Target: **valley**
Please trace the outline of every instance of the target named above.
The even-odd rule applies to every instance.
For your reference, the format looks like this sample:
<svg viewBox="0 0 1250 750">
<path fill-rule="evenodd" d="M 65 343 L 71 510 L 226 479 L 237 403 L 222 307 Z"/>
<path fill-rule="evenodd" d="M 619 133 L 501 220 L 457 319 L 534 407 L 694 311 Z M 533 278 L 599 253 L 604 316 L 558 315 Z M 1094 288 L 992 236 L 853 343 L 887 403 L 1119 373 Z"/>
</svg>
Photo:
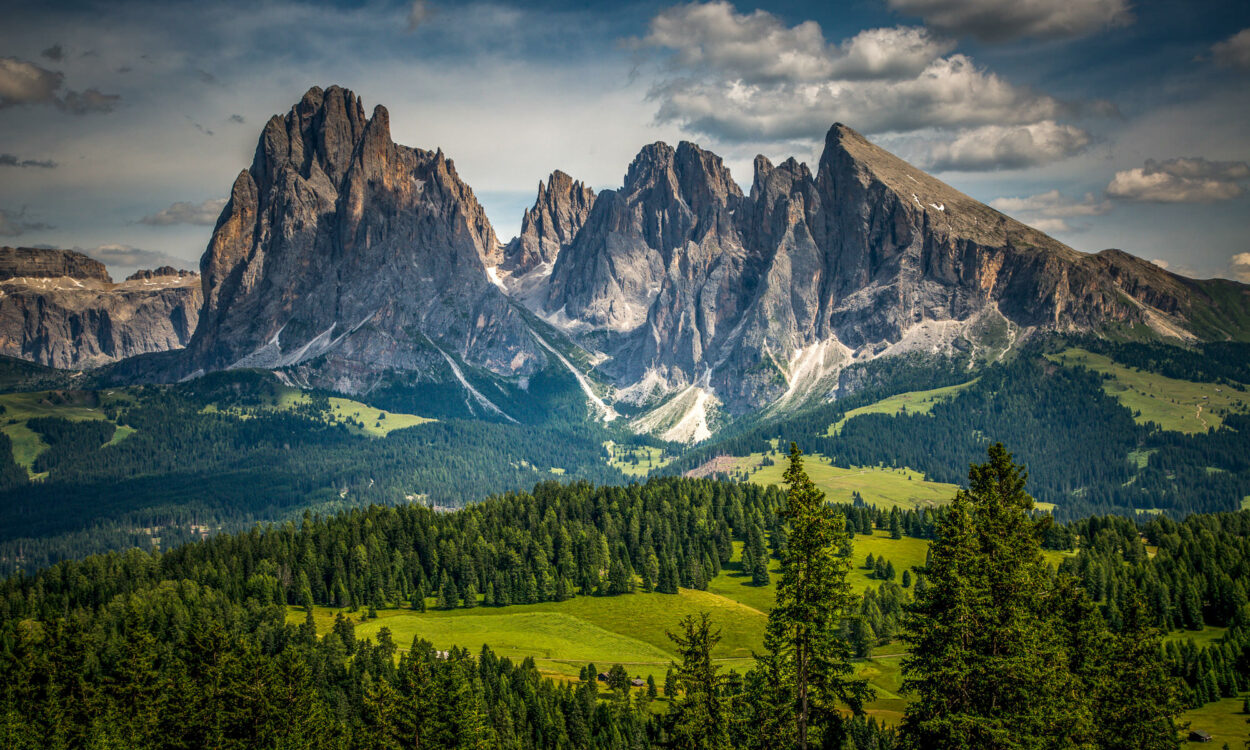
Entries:
<svg viewBox="0 0 1250 750">
<path fill-rule="evenodd" d="M 1084 253 L 1038 229 L 1064 221 L 1021 222 L 993 206 L 1034 205 L 1021 199 L 978 200 L 900 156 L 844 123 L 832 122 L 805 162 L 754 157 L 745 183 L 719 154 L 687 140 L 638 146 L 619 181 L 600 188 L 557 169 L 541 180 L 512 240 L 498 235 L 467 176 L 440 146 L 396 143 L 389 109 L 338 85 L 310 87 L 287 111 L 259 120 L 230 116 L 257 136 L 223 198 L 173 206 L 208 238 L 197 272 L 162 265 L 114 282 L 104 263 L 74 249 L 0 247 L 0 745 L 18 747 L 463 747 L 726 750 L 817 746 L 879 750 L 915 747 L 1130 747 L 1176 747 L 1177 721 L 1190 720 L 1231 741 L 1250 679 L 1250 284 L 1186 276 L 1118 249 Z M 1068 205 L 1058 191 L 1043 201 L 1066 218 L 1103 216 L 1111 202 Z M 164 256 L 120 244 L 94 251 L 134 261 Z M 0 215 L 0 235 L 43 226 Z M 1226 163 L 1233 198 L 1249 171 Z M 629 677 L 666 685 L 657 701 Z M 164 210 L 131 223 L 168 228 Z M 686 8 L 733 15 L 728 4 Z"/>
</svg>

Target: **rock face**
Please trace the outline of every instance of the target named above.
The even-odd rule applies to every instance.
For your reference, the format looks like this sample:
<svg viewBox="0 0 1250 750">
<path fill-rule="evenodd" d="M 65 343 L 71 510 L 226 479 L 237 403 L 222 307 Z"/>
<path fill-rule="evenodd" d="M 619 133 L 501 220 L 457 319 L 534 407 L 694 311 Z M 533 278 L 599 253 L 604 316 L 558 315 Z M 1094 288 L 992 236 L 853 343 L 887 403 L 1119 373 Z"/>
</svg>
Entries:
<svg viewBox="0 0 1250 750">
<path fill-rule="evenodd" d="M 15 278 L 52 278 L 65 277 L 83 280 L 89 279 L 107 282 L 112 281 L 107 272 L 104 264 L 76 251 L 64 250 L 12 247 L 0 247 L 0 281 Z"/>
<path fill-rule="evenodd" d="M 195 272 L 190 271 L 183 269 L 177 269 L 171 266 L 162 266 L 152 270 L 144 269 L 139 270 L 127 277 L 126 281 L 145 280 L 157 280 L 169 277 L 181 277 L 196 276 Z"/>
<path fill-rule="evenodd" d="M 285 117 L 274 116 L 265 126 L 251 168 L 239 174 L 201 263 L 204 299 L 201 323 L 189 347 L 190 366 L 204 371 L 236 367 L 298 367 L 308 383 L 351 393 L 367 392 L 387 370 L 425 373 L 442 380 L 461 377 L 455 360 L 503 377 L 525 378 L 547 365 L 546 354 L 519 312 L 486 273 L 496 262 L 499 244 L 481 206 L 444 153 L 398 146 L 390 139 L 388 111 L 379 105 L 368 118 L 357 95 L 337 87 L 311 89 Z"/>
<path fill-rule="evenodd" d="M 843 125 L 830 129 L 816 176 L 793 158 L 777 166 L 758 156 L 751 193 L 743 197 L 718 157 L 691 144 L 646 146 L 630 167 L 622 190 L 601 193 L 582 231 L 559 258 L 537 312 L 611 357 L 600 369 L 615 377 L 621 398 L 648 405 L 665 395 L 690 406 L 640 426 L 672 437 L 695 432 L 706 416 L 694 412 L 716 404 L 734 412 L 828 397 L 840 370 L 850 363 L 904 351 L 965 352 L 988 359 L 1038 331 L 1097 331 L 1113 325 L 1145 325 L 1161 335 L 1184 338 L 1206 335 L 1192 311 L 1217 303 L 1208 283 L 1186 279 L 1116 250 L 1086 256 L 988 207 L 885 152 Z M 1237 306 L 1250 306 L 1243 287 Z"/>
<path fill-rule="evenodd" d="M 792 158 L 777 165 L 757 156 L 751 190 L 744 195 L 719 157 L 690 143 L 646 145 L 629 167 L 621 189 L 595 193 L 563 172 L 552 172 L 523 218 L 521 236 L 501 246 L 472 192 L 443 154 L 393 144 L 384 107 L 367 116 L 354 93 L 335 87 L 311 89 L 289 113 L 266 124 L 250 168 L 239 175 L 201 263 L 204 306 L 184 363 L 186 373 L 236 367 L 280 368 L 307 384 L 360 394 L 380 385 L 391 372 L 409 373 L 406 382 L 450 384 L 487 411 L 502 412 L 490 399 L 519 394 L 547 367 L 571 370 L 593 413 L 609 419 L 617 414 L 587 370 L 613 383 L 615 401 L 642 409 L 633 426 L 678 441 L 710 436 L 721 414 L 793 407 L 834 395 L 842 371 L 852 363 L 909 351 L 962 354 L 986 362 L 1040 331 L 1098 331 L 1130 325 L 1180 339 L 1246 337 L 1236 322 L 1250 317 L 1250 297 L 1244 284 L 1187 280 L 1117 250 L 1084 255 L 968 197 L 836 124 L 829 132 L 816 173 Z"/>
<path fill-rule="evenodd" d="M 74 251 L 0 247 L 0 354 L 59 368 L 78 369 L 100 366 L 134 355 L 178 349 L 186 345 L 195 329 L 202 300 L 198 275 L 184 271 L 143 278 L 132 277 L 121 284 L 114 284 L 101 263 Z"/>
<path fill-rule="evenodd" d="M 561 252 L 570 245 L 583 226 L 595 201 L 595 194 L 593 190 L 558 169 L 550 175 L 545 185 L 540 180 L 535 204 L 523 214 L 521 233 L 506 246 L 500 268 L 501 276 L 522 277 L 536 270 L 550 272 Z"/>
</svg>

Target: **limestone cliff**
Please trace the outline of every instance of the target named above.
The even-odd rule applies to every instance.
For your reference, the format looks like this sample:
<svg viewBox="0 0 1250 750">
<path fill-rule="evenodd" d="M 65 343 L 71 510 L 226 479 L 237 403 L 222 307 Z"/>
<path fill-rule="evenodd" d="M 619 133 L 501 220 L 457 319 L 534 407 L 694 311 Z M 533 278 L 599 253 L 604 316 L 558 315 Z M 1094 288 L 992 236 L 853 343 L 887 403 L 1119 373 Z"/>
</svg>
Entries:
<svg viewBox="0 0 1250 750">
<path fill-rule="evenodd" d="M 65 369 L 81 369 L 99 366 L 136 355 L 182 348 L 189 340 L 196 327 L 201 298 L 198 275 L 183 271 L 130 279 L 114 285 L 103 264 L 75 251 L 4 247 L 0 249 L 0 354 Z"/>
</svg>

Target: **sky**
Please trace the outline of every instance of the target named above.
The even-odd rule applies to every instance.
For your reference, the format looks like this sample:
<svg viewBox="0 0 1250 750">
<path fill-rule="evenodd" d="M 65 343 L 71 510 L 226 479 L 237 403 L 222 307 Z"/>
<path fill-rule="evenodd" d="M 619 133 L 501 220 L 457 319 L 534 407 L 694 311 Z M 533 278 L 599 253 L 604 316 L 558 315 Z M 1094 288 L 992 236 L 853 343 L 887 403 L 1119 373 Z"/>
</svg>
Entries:
<svg viewBox="0 0 1250 750">
<path fill-rule="evenodd" d="M 816 164 L 825 132 L 841 121 L 957 188 L 1088 253 L 1115 246 L 1187 276 L 1250 279 L 1250 4 L 1243 0 L 845 0 L 841 2 L 612 2 L 455 3 L 436 0 L 354 1 L 6 0 L 0 12 L 0 244 L 75 248 L 106 262 L 115 277 L 164 263 L 195 269 L 235 176 L 249 165 L 265 121 L 290 109 L 310 86 L 342 85 L 390 111 L 393 138 L 406 146 L 444 149 L 479 198 L 502 240 L 514 235 L 541 179 L 559 168 L 599 190 L 619 187 L 632 157 L 648 142 L 690 140 L 721 155 L 746 191 L 755 154 Z"/>
</svg>

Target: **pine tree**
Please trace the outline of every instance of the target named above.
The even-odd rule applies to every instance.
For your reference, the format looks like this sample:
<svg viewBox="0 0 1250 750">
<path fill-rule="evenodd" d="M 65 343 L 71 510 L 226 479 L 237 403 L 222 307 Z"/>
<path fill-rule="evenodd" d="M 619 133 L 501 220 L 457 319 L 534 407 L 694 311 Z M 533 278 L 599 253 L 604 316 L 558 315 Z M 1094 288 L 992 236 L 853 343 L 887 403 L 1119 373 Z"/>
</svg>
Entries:
<svg viewBox="0 0 1250 750">
<path fill-rule="evenodd" d="M 1129 600 L 1123 614 L 1124 630 L 1105 639 L 1106 644 L 1098 655 L 1104 665 L 1094 681 L 1096 742 L 1102 750 L 1170 750 L 1176 747 L 1175 717 L 1181 713 L 1180 686 L 1162 658 L 1162 635 L 1148 625 L 1146 607 L 1135 594 Z"/>
<path fill-rule="evenodd" d="M 940 521 L 924 573 L 927 584 L 907 613 L 905 638 L 912 650 L 903 660 L 904 689 L 915 697 L 904 712 L 903 735 L 911 747 L 989 750 L 1026 747 L 1076 747 L 1086 744 L 1092 731 L 1090 698 L 1079 679 L 1070 673 L 1063 641 L 1047 599 L 1050 575 L 1041 554 L 1038 524 L 1029 516 L 1034 503 L 1024 490 L 1026 475 L 999 443 L 989 449 L 989 462 L 970 469 L 969 490 L 961 490 Z"/>
<path fill-rule="evenodd" d="M 672 664 L 681 694 L 671 707 L 669 716 L 672 747 L 688 750 L 727 750 L 731 747 L 728 734 L 729 712 L 723 688 L 724 680 L 710 654 L 721 638 L 720 631 L 713 632 L 709 615 L 703 612 L 698 619 L 690 614 L 680 621 L 681 633 L 668 632 L 668 636 L 674 643 L 681 662 Z"/>
<path fill-rule="evenodd" d="M 834 514 L 803 468 L 802 452 L 791 442 L 790 463 L 784 475 L 788 500 L 778 516 L 788 523 L 789 531 L 781 562 L 781 578 L 777 585 L 775 604 L 769 615 L 764 638 L 765 655 L 757 667 L 777 672 L 778 689 L 790 695 L 789 701 L 776 701 L 778 708 L 793 713 L 785 719 L 794 723 L 798 748 L 806 750 L 809 743 L 820 744 L 824 735 L 837 736 L 842 719 L 837 707 L 843 704 L 857 714 L 872 694 L 865 681 L 853 678 L 850 646 L 840 632 L 841 619 L 857 602 L 846 579 L 851 567 L 850 557 L 839 555 L 839 549 L 847 540 L 843 516 Z"/>
</svg>

